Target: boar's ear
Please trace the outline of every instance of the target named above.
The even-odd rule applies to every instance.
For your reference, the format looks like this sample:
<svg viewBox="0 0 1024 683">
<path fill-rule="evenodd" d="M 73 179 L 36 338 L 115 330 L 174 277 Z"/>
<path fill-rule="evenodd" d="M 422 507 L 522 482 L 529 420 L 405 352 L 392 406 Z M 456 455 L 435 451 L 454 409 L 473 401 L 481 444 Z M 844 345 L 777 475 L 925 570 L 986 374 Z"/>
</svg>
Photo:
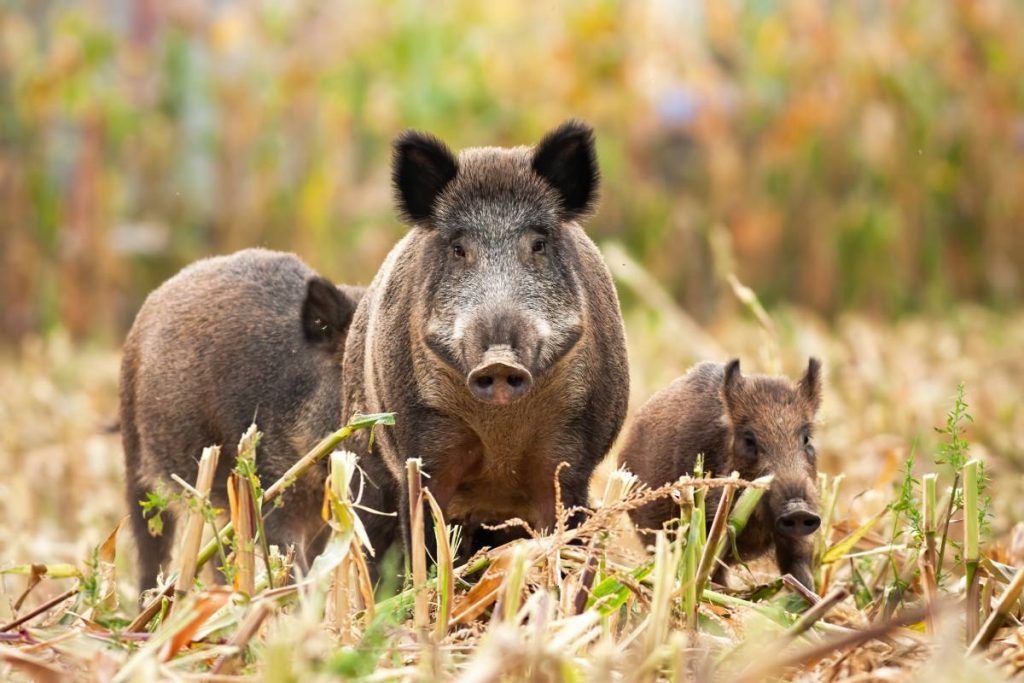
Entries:
<svg viewBox="0 0 1024 683">
<path fill-rule="evenodd" d="M 532 169 L 553 186 L 560 195 L 564 220 L 571 220 L 590 213 L 595 207 L 599 180 L 599 172 L 594 144 L 593 130 L 585 123 L 573 120 L 565 123 L 545 136 L 535 149 L 532 162 Z"/>
<path fill-rule="evenodd" d="M 797 384 L 798 391 L 814 412 L 819 409 L 821 398 L 821 365 L 819 359 L 812 357 L 809 360 L 806 372 Z"/>
<path fill-rule="evenodd" d="M 358 300 L 348 296 L 332 283 L 321 276 L 314 276 L 308 281 L 306 295 L 302 308 L 302 324 L 305 337 L 311 344 L 334 348 L 338 346 L 345 337 L 352 319 Z"/>
<path fill-rule="evenodd" d="M 737 389 L 743 382 L 743 378 L 740 367 L 740 361 L 738 358 L 730 361 L 725 368 L 722 387 L 722 398 L 726 408 L 726 411 L 731 413 L 735 405 L 735 393 Z"/>
<path fill-rule="evenodd" d="M 399 210 L 405 219 L 411 222 L 426 221 L 431 217 L 437 197 L 457 174 L 458 170 L 457 160 L 445 144 L 432 135 L 416 131 L 405 131 L 395 141 L 393 147 L 392 180 Z"/>
</svg>

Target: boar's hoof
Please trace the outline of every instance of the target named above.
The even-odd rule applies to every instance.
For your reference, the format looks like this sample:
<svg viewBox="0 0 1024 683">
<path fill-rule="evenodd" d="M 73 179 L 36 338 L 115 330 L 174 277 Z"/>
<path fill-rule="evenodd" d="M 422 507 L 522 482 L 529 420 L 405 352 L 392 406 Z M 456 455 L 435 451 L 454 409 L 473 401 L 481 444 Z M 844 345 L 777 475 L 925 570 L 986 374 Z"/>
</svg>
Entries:
<svg viewBox="0 0 1024 683">
<path fill-rule="evenodd" d="M 817 514 L 807 508 L 805 503 L 801 502 L 787 505 L 787 510 L 776 519 L 776 530 L 783 535 L 794 537 L 806 536 L 813 533 L 819 528 L 821 520 Z"/>
<path fill-rule="evenodd" d="M 497 361 L 484 363 L 472 370 L 467 379 L 470 391 L 480 401 L 497 405 L 506 405 L 514 402 L 526 394 L 529 390 L 532 383 L 532 376 L 526 368 L 511 361 Z"/>
</svg>

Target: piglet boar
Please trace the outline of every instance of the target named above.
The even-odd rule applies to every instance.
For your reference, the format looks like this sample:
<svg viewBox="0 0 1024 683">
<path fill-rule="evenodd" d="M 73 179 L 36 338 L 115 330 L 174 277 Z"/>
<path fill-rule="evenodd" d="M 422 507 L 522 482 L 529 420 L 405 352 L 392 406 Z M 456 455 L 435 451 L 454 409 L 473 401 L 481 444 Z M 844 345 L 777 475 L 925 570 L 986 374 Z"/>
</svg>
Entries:
<svg viewBox="0 0 1024 683">
<path fill-rule="evenodd" d="M 355 436 L 356 449 L 369 476 L 363 503 L 384 511 L 401 511 L 402 531 L 409 544 L 404 461 L 422 457 L 425 482 L 450 520 L 463 524 L 470 549 L 496 541 L 481 526 L 520 517 L 537 530 L 552 529 L 556 522 L 555 471 L 565 461 L 560 480 L 563 505 L 586 506 L 590 476 L 616 437 L 626 413 L 628 376 L 623 327 L 616 292 L 600 253 L 577 222 L 592 212 L 596 200 L 598 171 L 591 128 L 573 121 L 548 134 L 536 147 L 466 149 L 457 156 L 433 136 L 412 131 L 399 137 L 394 146 L 393 179 L 400 211 L 413 227 L 388 256 L 355 314 L 344 361 L 345 418 L 355 413 L 396 412 L 396 427 L 379 432 L 371 449 L 366 435 Z M 397 539 L 392 518 L 368 515 L 365 521 L 378 556 Z"/>
<path fill-rule="evenodd" d="M 735 470 L 747 481 L 770 474 L 775 478 L 736 545 L 744 562 L 774 549 L 779 571 L 791 575 L 812 590 L 810 537 L 819 527 L 816 456 L 812 441 L 812 430 L 821 395 L 820 363 L 812 357 L 802 378 L 794 384 L 786 378 L 760 375 L 742 376 L 738 359 L 726 365 L 703 362 L 651 398 L 638 413 L 620 454 L 620 462 L 650 487 L 658 487 L 693 471 L 698 454 L 704 454 L 704 471 L 725 477 Z M 644 536 L 679 516 L 679 507 L 667 497 L 631 512 L 632 518 Z M 712 521 L 721 491 L 713 489 L 708 497 L 708 522 Z M 720 568 L 717 578 L 724 581 L 724 568 Z"/>
<path fill-rule="evenodd" d="M 321 277 L 293 255 L 252 248 L 229 256 L 206 259 L 187 267 L 148 296 L 127 337 L 122 360 L 120 397 L 121 427 L 126 466 L 127 500 L 138 550 L 140 587 L 153 587 L 161 567 L 168 560 L 175 527 L 174 514 L 166 516 L 162 535 L 151 536 L 139 502 L 162 482 L 172 491 L 180 489 L 169 477 L 173 472 L 190 482 L 195 480 L 202 448 L 215 444 L 223 445 L 212 493 L 213 504 L 226 508 L 225 482 L 234 464 L 238 439 L 255 419 L 263 435 L 257 454 L 257 470 L 265 488 L 339 424 L 341 359 L 350 320 L 363 290 L 336 286 Z M 266 530 L 269 542 L 283 547 L 294 542 L 300 564 L 319 552 L 325 537 L 320 512 L 325 470 L 315 468 L 285 496 L 285 506 L 269 514 Z"/>
</svg>

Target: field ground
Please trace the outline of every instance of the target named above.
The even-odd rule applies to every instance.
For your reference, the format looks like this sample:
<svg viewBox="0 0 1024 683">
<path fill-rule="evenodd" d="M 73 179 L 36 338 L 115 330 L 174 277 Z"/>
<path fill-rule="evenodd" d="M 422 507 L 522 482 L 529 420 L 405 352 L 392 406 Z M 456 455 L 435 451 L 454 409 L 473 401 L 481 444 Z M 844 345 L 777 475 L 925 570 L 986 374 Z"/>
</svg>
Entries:
<svg viewBox="0 0 1024 683">
<path fill-rule="evenodd" d="M 824 403 L 817 435 L 820 470 L 842 476 L 832 540 L 870 520 L 897 498 L 907 457 L 916 456 L 914 472 L 939 471 L 939 499 L 953 479 L 947 467 L 934 465 L 945 424 L 961 381 L 972 422 L 964 421 L 970 456 L 984 462 L 992 511 L 982 544 L 984 555 L 1009 565 L 1024 565 L 1024 534 L 1013 529 L 1024 517 L 1024 407 L 1020 388 L 1024 380 L 1024 314 L 1003 315 L 976 308 L 953 309 L 943 320 L 911 318 L 889 324 L 851 315 L 829 325 L 801 311 L 784 309 L 760 321 L 744 307 L 724 321 L 701 329 L 678 310 L 659 307 L 656 291 L 631 308 L 626 320 L 633 373 L 631 406 L 634 411 L 651 393 L 703 357 L 741 356 L 746 372 L 781 370 L 796 376 L 811 353 L 823 357 L 827 371 Z M 785 662 L 755 648 L 757 639 L 780 636 L 782 627 L 760 612 L 776 602 L 729 602 L 729 596 L 702 605 L 700 635 L 685 637 L 679 611 L 644 618 L 647 603 L 659 594 L 657 567 L 649 578 L 628 583 L 636 593 L 611 617 L 592 607 L 573 617 L 565 584 L 580 580 L 578 549 L 562 548 L 564 579 L 539 570 L 552 557 L 536 550 L 519 586 L 550 588 L 533 592 L 518 617 L 451 628 L 440 645 L 417 646 L 414 630 L 399 625 L 410 614 L 400 613 L 385 635 L 355 619 L 345 642 L 361 641 L 360 647 L 339 650 L 319 621 L 315 599 L 307 599 L 268 620 L 252 663 L 237 673 L 261 673 L 273 681 L 316 672 L 324 676 L 367 672 L 367 660 L 382 664 L 373 679 L 464 676 L 469 680 L 493 680 L 501 669 L 535 680 L 614 679 L 683 667 L 715 679 L 755 675 L 736 664 L 763 658 L 767 666 L 798 665 L 786 675 L 840 680 L 902 680 L 914 673 L 936 680 L 953 680 L 969 669 L 977 679 L 1019 675 L 1024 665 L 1024 630 L 1002 629 L 990 650 L 991 668 L 962 658 L 962 573 L 947 550 L 943 594 L 951 598 L 930 638 L 922 636 L 920 624 L 887 633 L 887 638 Z M 28 343 L 0 363 L 0 569 L 31 563 L 81 565 L 124 516 L 120 438 L 106 430 L 116 419 L 118 354 L 112 349 L 74 348 L 60 335 Z M 137 612 L 128 533 L 121 533 L 105 577 L 107 589 L 103 609 L 92 603 L 86 628 L 66 611 L 86 609 L 72 599 L 52 615 L 1 635 L 0 679 L 32 672 L 44 678 L 52 665 L 94 677 L 116 670 L 135 653 L 135 646 L 106 636 L 90 638 L 83 633 L 121 626 Z M 835 563 L 829 580 L 862 593 L 848 598 L 788 650 L 813 647 L 876 618 L 894 583 L 883 554 Z M 903 597 L 908 609 L 922 603 L 914 546 L 904 518 L 890 512 L 851 552 L 893 542 L 892 561 L 909 585 Z M 200 671 L 214 658 L 202 652 L 231 636 L 244 610 L 235 606 L 233 616 L 218 616 L 224 628 L 191 633 L 199 641 L 163 665 L 154 657 L 133 675 L 171 676 Z M 73 579 L 44 579 L 17 611 L 14 604 L 26 586 L 26 575 L 0 575 L 0 626 L 75 584 Z M 635 552 L 603 554 L 598 578 L 613 577 L 616 561 L 638 566 L 646 559 Z M 772 581 L 772 575 L 737 572 L 739 583 Z M 595 480 L 594 495 L 600 497 L 612 470 L 608 465 Z M 985 601 L 999 597 L 1002 584 L 989 578 Z M 596 538 L 631 537 L 610 524 Z M 874 584 L 854 581 L 854 569 L 874 575 Z M 961 538 L 960 515 L 955 515 L 949 538 Z M 506 552 L 496 564 L 520 566 Z M 639 548 L 634 539 L 606 546 Z M 18 662 L 12 646 L 19 646 L 27 662 Z M 24 647 L 57 637 L 59 644 Z"/>
</svg>

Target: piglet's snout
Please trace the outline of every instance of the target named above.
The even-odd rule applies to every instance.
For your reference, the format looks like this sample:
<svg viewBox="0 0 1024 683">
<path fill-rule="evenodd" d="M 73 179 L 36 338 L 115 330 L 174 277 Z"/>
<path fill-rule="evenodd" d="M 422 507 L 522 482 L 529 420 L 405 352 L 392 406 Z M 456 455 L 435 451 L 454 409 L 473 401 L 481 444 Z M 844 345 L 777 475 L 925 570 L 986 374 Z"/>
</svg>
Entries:
<svg viewBox="0 0 1024 683">
<path fill-rule="evenodd" d="M 809 507 L 806 501 L 799 499 L 790 499 L 785 505 L 781 513 L 777 516 L 775 524 L 777 532 L 787 536 L 794 537 L 806 536 L 813 533 L 819 528 L 821 521 L 819 515 Z"/>
</svg>

